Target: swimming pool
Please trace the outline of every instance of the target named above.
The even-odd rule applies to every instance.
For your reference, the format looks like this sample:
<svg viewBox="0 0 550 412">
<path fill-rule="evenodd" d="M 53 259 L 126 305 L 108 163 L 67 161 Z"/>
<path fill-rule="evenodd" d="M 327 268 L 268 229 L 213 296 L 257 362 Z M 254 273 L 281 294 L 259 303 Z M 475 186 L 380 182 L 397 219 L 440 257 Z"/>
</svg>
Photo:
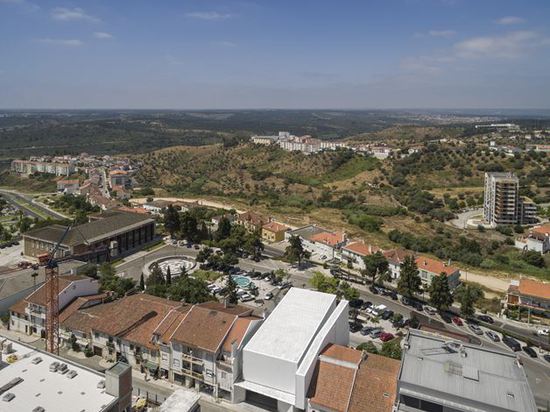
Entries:
<svg viewBox="0 0 550 412">
<path fill-rule="evenodd" d="M 240 275 L 232 275 L 232 278 L 239 287 L 244 288 L 248 288 L 251 283 L 251 279 L 248 277 Z"/>
</svg>

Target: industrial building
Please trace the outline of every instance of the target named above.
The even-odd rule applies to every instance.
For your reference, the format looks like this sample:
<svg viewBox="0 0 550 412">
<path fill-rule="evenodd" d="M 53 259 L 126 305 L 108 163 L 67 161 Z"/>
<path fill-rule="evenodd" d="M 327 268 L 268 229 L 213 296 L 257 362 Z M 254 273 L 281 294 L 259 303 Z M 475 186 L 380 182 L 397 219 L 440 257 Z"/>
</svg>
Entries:
<svg viewBox="0 0 550 412">
<path fill-rule="evenodd" d="M 56 254 L 57 259 L 72 256 L 81 260 L 99 262 L 115 257 L 137 251 L 151 242 L 155 239 L 155 221 L 151 217 L 142 214 L 114 210 L 91 216 L 89 222 L 71 228 L 61 244 Z M 62 237 L 67 227 L 60 225 L 51 225 L 46 227 L 31 230 L 23 234 L 23 251 L 25 256 L 37 258 L 52 251 Z"/>
<path fill-rule="evenodd" d="M 446 411 L 461 412 L 481 411 L 502 412 L 518 411 L 525 412 L 537 412 L 537 407 L 523 367 L 515 354 L 489 349 L 485 347 L 448 341 L 436 336 L 411 329 L 404 343 L 401 368 L 397 384 L 398 390 L 396 411 L 413 412 L 419 411 L 442 412 Z"/>
<path fill-rule="evenodd" d="M 2 397 L 0 410 L 6 411 L 65 412 L 83 411 L 90 412 L 120 412 L 129 411 L 131 406 L 132 376 L 130 367 L 121 363 L 117 363 L 103 374 L 59 357 L 8 339 L 0 338 L 0 397 Z"/>
</svg>

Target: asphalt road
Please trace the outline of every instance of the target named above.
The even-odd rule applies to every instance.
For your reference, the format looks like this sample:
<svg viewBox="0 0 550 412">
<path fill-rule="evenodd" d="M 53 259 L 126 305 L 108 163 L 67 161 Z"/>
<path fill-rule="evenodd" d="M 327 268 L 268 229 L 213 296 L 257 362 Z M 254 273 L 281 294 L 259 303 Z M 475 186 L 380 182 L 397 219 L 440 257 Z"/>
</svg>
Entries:
<svg viewBox="0 0 550 412">
<path fill-rule="evenodd" d="M 26 215 L 34 218 L 43 219 L 43 215 L 50 217 L 53 219 L 65 219 L 66 216 L 45 207 L 38 203 L 35 203 L 31 197 L 15 191 L 9 191 L 0 189 L 0 193 L 4 198 L 8 202 L 15 206 L 16 208 L 21 209 L 24 213 Z M 41 215 L 37 213 L 26 205 L 32 204 L 32 208 L 40 210 Z"/>
</svg>

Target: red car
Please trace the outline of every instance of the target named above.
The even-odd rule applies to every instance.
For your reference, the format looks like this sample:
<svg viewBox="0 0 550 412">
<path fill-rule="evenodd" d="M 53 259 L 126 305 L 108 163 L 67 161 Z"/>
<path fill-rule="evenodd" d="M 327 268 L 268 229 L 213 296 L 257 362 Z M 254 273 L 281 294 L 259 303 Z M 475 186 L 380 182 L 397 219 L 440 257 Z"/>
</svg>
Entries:
<svg viewBox="0 0 550 412">
<path fill-rule="evenodd" d="M 390 333 L 386 332 L 382 332 L 379 337 L 382 342 L 386 342 L 391 340 L 394 339 L 394 335 Z"/>
<path fill-rule="evenodd" d="M 463 323 L 461 318 L 457 316 L 455 316 L 452 318 L 452 322 L 457 326 L 463 326 Z"/>
</svg>

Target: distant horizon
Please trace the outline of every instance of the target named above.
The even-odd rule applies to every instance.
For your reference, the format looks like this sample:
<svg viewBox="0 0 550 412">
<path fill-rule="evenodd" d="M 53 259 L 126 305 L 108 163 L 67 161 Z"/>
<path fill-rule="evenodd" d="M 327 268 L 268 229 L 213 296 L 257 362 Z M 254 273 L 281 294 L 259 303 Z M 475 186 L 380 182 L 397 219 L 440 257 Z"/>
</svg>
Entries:
<svg viewBox="0 0 550 412">
<path fill-rule="evenodd" d="M 75 0 L 68 3 L 52 0 L 0 0 L 0 96 L 0 106 L 23 110 L 71 110 L 238 110 L 422 110 L 428 108 L 474 110 L 550 110 L 550 10 L 547 0 L 488 0 L 477 2 L 471 0 L 313 1 L 172 0 L 152 2 L 146 0 L 94 1 Z"/>
</svg>

